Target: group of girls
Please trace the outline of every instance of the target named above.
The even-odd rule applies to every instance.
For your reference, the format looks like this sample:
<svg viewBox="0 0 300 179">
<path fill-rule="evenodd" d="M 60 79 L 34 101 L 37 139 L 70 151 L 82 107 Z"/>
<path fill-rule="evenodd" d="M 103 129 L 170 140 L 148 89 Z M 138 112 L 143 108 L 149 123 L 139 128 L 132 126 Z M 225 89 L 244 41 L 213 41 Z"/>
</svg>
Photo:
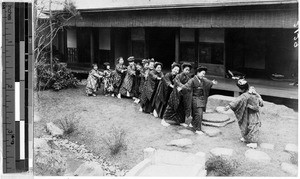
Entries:
<svg viewBox="0 0 300 179">
<path fill-rule="evenodd" d="M 205 111 L 208 97 L 211 86 L 217 84 L 216 80 L 211 81 L 204 77 L 208 68 L 201 66 L 195 70 L 195 75 L 191 76 L 192 65 L 188 63 L 179 64 L 174 62 L 171 66 L 171 71 L 164 75 L 162 71 L 163 64 L 159 62 L 155 62 L 154 59 L 145 59 L 140 63 L 135 61 L 134 57 L 128 57 L 128 66 L 124 66 L 124 61 L 122 57 L 119 57 L 114 71 L 111 70 L 109 63 L 104 63 L 105 69 L 102 73 L 95 64 L 90 72 L 87 82 L 86 90 L 87 96 L 95 96 L 101 80 L 104 84 L 104 93 L 106 96 L 110 95 L 117 98 L 128 97 L 133 99 L 135 103 L 140 105 L 139 111 L 151 114 L 156 117 L 161 119 L 161 124 L 167 128 L 171 124 L 176 124 L 191 128 L 198 134 L 203 134 L 201 127 L 203 115 Z M 258 128 L 260 127 L 259 112 L 259 106 L 262 106 L 262 99 L 252 86 L 250 89 L 248 83 L 243 79 L 237 81 L 237 86 L 243 91 L 242 95 L 223 109 L 225 110 L 232 109 L 236 114 L 243 138 L 240 140 L 246 142 L 248 147 L 256 148 L 258 137 Z"/>
</svg>

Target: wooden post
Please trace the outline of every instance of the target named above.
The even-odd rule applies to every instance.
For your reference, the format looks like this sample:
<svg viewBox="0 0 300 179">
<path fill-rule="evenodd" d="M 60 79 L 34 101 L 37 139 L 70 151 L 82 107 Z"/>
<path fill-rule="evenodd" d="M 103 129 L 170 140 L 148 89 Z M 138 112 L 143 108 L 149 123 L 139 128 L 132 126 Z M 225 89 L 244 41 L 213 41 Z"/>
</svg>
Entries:
<svg viewBox="0 0 300 179">
<path fill-rule="evenodd" d="M 180 51 L 179 53 L 180 49 L 180 29 L 176 29 L 175 34 L 175 62 L 178 63 L 179 63 L 179 59 Z"/>
<path fill-rule="evenodd" d="M 94 43 L 93 32 L 91 28 L 90 31 L 90 51 L 91 55 L 90 53 L 91 59 L 91 64 L 95 63 L 94 62 Z"/>
<path fill-rule="evenodd" d="M 196 70 L 199 65 L 199 29 L 195 29 L 195 68 Z"/>
</svg>

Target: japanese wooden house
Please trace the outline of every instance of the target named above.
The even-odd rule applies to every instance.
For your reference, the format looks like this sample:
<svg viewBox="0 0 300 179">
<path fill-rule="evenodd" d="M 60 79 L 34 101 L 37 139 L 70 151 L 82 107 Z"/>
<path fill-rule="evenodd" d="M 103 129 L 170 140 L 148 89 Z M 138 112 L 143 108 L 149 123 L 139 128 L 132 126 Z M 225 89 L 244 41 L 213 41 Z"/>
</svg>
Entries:
<svg viewBox="0 0 300 179">
<path fill-rule="evenodd" d="M 138 58 L 152 58 L 163 63 L 165 69 L 169 69 L 173 61 L 180 62 L 191 62 L 195 67 L 201 64 L 209 68 L 208 74 L 217 77 L 227 85 L 225 77 L 227 70 L 235 70 L 246 74 L 248 78 L 259 79 L 266 79 L 274 74 L 281 74 L 287 79 L 298 77 L 298 55 L 297 38 L 298 4 L 297 0 L 188 0 L 184 1 L 176 0 L 172 1 L 146 0 L 135 0 L 119 1 L 115 0 L 93 1 L 86 1 L 76 0 L 75 5 L 82 15 L 68 22 L 68 28 L 58 35 L 57 47 L 63 55 L 70 68 L 88 67 L 93 63 L 103 64 L 105 61 L 115 65 L 116 58 L 121 56 L 125 59 L 130 56 Z M 287 93 L 283 94 L 276 90 L 280 88 L 279 82 L 271 81 L 269 87 L 273 85 L 273 93 L 266 87 L 264 93 L 274 96 L 278 95 L 287 98 L 298 99 L 298 88 L 289 89 L 287 84 Z M 226 87 L 229 91 L 234 88 Z M 223 89 L 221 84 L 218 88 Z M 259 85 L 264 85 L 262 81 Z"/>
</svg>

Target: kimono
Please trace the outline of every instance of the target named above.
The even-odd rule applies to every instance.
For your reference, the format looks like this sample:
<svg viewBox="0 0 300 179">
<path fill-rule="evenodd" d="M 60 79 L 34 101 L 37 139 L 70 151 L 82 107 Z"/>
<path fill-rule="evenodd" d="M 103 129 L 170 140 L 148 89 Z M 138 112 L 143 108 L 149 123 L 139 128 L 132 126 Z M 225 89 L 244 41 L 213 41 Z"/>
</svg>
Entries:
<svg viewBox="0 0 300 179">
<path fill-rule="evenodd" d="M 197 131 L 201 131 L 201 127 L 203 116 L 203 112 L 205 111 L 208 97 L 209 95 L 210 90 L 213 84 L 212 81 L 211 81 L 206 78 L 199 79 L 196 75 L 188 81 L 182 88 L 183 90 L 187 90 L 191 92 L 192 96 L 192 104 L 191 108 L 187 111 L 188 114 L 192 113 L 192 117 L 193 117 L 192 121 L 193 129 Z"/>
<path fill-rule="evenodd" d="M 122 64 L 117 64 L 115 68 L 115 70 L 113 74 L 113 81 L 114 93 L 117 94 L 118 94 L 122 83 L 125 76 L 125 72 L 127 71 L 123 71 L 122 73 L 122 70 L 126 70 L 126 66 Z"/>
<path fill-rule="evenodd" d="M 167 107 L 163 116 L 163 119 L 175 121 L 177 124 L 184 123 L 190 109 L 191 101 L 191 93 L 188 91 L 182 91 L 178 92 L 177 87 L 181 87 L 185 84 L 187 83 L 190 78 L 190 76 L 189 75 L 182 72 L 181 73 L 177 75 L 174 79 L 174 88 L 170 96 Z"/>
<path fill-rule="evenodd" d="M 98 70 L 96 70 L 92 69 L 89 73 L 89 75 L 87 79 L 86 92 L 87 95 L 95 94 L 98 89 L 99 87 L 100 89 L 100 82 L 99 82 L 102 77 L 103 77 L 103 73 Z"/>
<path fill-rule="evenodd" d="M 119 92 L 120 94 L 126 96 L 128 91 L 131 97 L 132 95 L 132 90 L 133 82 L 135 74 L 135 65 L 129 65 L 127 68 L 127 72 L 122 84 L 122 85 Z"/>
<path fill-rule="evenodd" d="M 147 99 L 145 91 L 147 90 L 145 90 L 146 88 L 146 83 L 150 70 L 149 68 L 143 68 L 140 73 L 140 75 L 141 79 L 139 88 L 140 94 L 140 104 L 142 108 L 145 103 Z"/>
<path fill-rule="evenodd" d="M 114 91 L 113 82 L 113 77 L 112 79 L 113 72 L 110 68 L 109 70 L 105 70 L 103 74 L 104 91 L 104 94 L 110 93 Z"/>
<path fill-rule="evenodd" d="M 263 107 L 263 101 L 260 96 L 259 94 L 251 94 L 247 92 L 246 92 L 242 94 L 229 104 L 230 108 L 233 110 L 238 121 L 238 124 L 241 131 L 242 136 L 245 140 L 246 142 L 251 143 L 258 143 L 259 127 L 261 127 L 261 122 L 259 116 L 259 107 Z"/>
<path fill-rule="evenodd" d="M 170 72 L 166 74 L 159 83 L 158 87 L 157 88 L 157 92 L 156 92 L 154 97 L 153 104 L 152 104 L 155 109 L 157 113 L 159 118 L 163 118 L 163 115 L 166 109 L 169 98 L 171 93 L 173 89 L 170 85 L 173 85 L 174 83 L 173 81 L 176 75 L 174 75 Z"/>
<path fill-rule="evenodd" d="M 144 91 L 146 98 L 146 100 L 142 107 L 143 108 L 143 112 L 148 113 L 152 113 L 154 109 L 152 105 L 153 100 L 158 84 L 160 80 L 157 78 L 163 78 L 163 73 L 161 72 L 159 73 L 155 70 L 150 70 L 149 74 L 146 81 Z"/>
<path fill-rule="evenodd" d="M 141 75 L 141 71 L 142 69 L 138 70 L 136 70 L 136 75 L 134 76 L 133 83 L 132 92 L 134 97 L 136 98 L 140 98 L 140 93 L 141 95 L 140 89 L 141 77 L 142 79 Z"/>
</svg>

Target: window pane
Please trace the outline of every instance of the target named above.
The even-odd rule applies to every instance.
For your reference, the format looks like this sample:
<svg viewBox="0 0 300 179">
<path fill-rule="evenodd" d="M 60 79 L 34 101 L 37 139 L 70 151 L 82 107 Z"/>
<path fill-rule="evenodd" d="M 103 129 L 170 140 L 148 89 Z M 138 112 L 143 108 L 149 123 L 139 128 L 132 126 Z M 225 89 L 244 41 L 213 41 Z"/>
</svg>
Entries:
<svg viewBox="0 0 300 179">
<path fill-rule="evenodd" d="M 199 46 L 199 62 L 202 63 L 219 64 L 223 64 L 224 62 L 223 53 L 224 55 L 224 44 L 220 43 L 200 43 Z"/>
<path fill-rule="evenodd" d="M 193 43 L 181 43 L 180 46 L 180 61 L 185 61 L 194 62 L 195 60 L 195 44 Z"/>
</svg>

